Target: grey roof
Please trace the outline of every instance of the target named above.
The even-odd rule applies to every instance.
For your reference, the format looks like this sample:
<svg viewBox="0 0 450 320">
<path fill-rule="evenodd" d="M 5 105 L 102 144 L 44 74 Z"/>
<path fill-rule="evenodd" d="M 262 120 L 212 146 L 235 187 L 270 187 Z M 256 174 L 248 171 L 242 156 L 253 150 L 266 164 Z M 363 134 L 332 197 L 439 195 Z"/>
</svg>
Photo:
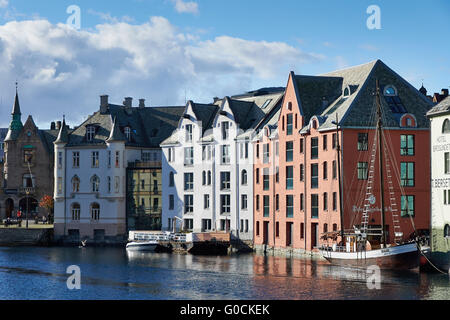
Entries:
<svg viewBox="0 0 450 320">
<path fill-rule="evenodd" d="M 300 101 L 301 109 L 306 118 L 305 126 L 301 131 L 308 130 L 309 121 L 312 116 L 317 116 L 319 120 L 319 129 L 332 129 L 336 127 L 332 123 L 338 114 L 341 127 L 368 127 L 375 126 L 373 114 L 375 107 L 376 78 L 380 81 L 381 92 L 387 85 L 393 85 L 397 90 L 398 97 L 408 112 L 417 118 L 417 128 L 429 128 L 425 114 L 432 106 L 431 102 L 405 80 L 387 66 L 380 59 L 366 64 L 313 77 L 295 76 L 296 91 Z M 390 108 L 383 95 L 381 101 L 384 118 L 384 127 L 400 127 L 399 119 L 405 113 L 394 113 Z M 344 97 L 343 93 L 346 88 L 350 88 L 349 95 Z M 325 108 L 322 100 L 329 101 Z"/>
<path fill-rule="evenodd" d="M 427 115 L 431 117 L 437 115 L 446 113 L 450 112 L 450 96 L 448 96 L 438 104 L 431 109 L 427 114 Z"/>
<path fill-rule="evenodd" d="M 113 119 L 116 119 L 117 130 L 123 131 L 126 126 L 130 127 L 131 131 L 131 139 L 126 141 L 127 146 L 146 148 L 159 148 L 160 143 L 169 136 L 177 128 L 178 122 L 184 111 L 184 107 L 160 107 L 138 108 L 129 108 L 122 105 L 108 104 L 108 112 L 102 113 L 98 111 L 93 114 L 78 127 L 69 134 L 67 147 L 90 145 L 91 146 L 105 145 L 110 136 L 113 125 Z M 89 125 L 95 127 L 95 136 L 93 141 L 87 141 L 86 136 L 86 129 Z"/>
<path fill-rule="evenodd" d="M 54 142 L 55 144 L 62 143 L 67 143 L 69 139 L 68 138 L 69 133 L 65 121 L 65 119 L 63 119 L 63 121 L 59 131 L 58 134 L 56 141 Z"/>
<path fill-rule="evenodd" d="M 109 138 L 105 141 L 110 142 L 126 142 L 127 140 L 127 139 L 123 133 L 121 131 L 119 127 L 116 123 L 116 118 L 114 118 L 112 129 L 111 129 Z"/>
</svg>

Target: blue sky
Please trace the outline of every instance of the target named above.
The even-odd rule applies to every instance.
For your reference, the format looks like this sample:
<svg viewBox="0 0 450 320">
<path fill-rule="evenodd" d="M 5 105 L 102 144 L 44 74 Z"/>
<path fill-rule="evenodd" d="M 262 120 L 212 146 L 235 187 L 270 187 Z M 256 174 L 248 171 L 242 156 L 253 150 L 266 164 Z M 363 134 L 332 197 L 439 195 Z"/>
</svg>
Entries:
<svg viewBox="0 0 450 320">
<path fill-rule="evenodd" d="M 0 79 L 1 109 L 1 126 L 7 125 L 14 85 L 15 78 L 19 79 L 23 114 L 33 114 L 36 122 L 44 128 L 53 117 L 62 117 L 63 112 L 75 123 L 98 107 L 98 94 L 111 94 L 111 100 L 120 103 L 123 96 L 146 97 L 151 105 L 183 105 L 186 98 L 208 103 L 215 96 L 230 95 L 264 86 L 285 86 L 289 70 L 304 74 L 319 74 L 380 59 L 416 87 L 420 87 L 422 79 L 430 94 L 450 86 L 450 45 L 447 37 L 450 26 L 450 2 L 445 0 L 417 1 L 348 0 L 344 1 L 258 0 L 138 0 L 122 1 L 0 0 L 0 24 L 1 54 L 9 59 Z M 58 24 L 65 24 L 69 15 L 65 11 L 69 5 L 77 5 L 81 10 L 81 30 L 69 32 Z M 369 16 L 366 11 L 370 5 L 378 5 L 381 11 L 381 30 L 369 30 L 365 24 Z M 54 113 L 38 114 L 37 109 L 58 110 Z"/>
</svg>

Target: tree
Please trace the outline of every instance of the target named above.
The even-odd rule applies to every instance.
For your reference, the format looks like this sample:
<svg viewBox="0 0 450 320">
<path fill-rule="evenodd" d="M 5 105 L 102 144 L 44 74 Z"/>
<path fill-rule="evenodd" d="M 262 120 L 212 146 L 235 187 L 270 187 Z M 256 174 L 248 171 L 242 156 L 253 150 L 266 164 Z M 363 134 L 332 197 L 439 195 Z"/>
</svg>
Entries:
<svg viewBox="0 0 450 320">
<path fill-rule="evenodd" d="M 51 196 L 47 195 L 43 196 L 39 203 L 39 207 L 46 209 L 48 213 L 48 221 L 49 223 L 53 223 L 53 214 L 54 204 L 54 200 Z"/>
</svg>

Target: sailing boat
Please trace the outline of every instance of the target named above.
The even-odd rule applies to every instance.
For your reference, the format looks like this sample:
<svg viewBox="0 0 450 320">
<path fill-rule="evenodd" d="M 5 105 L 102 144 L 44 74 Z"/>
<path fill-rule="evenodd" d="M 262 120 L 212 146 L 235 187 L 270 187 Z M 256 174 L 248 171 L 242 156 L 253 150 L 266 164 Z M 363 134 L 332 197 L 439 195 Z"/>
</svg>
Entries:
<svg viewBox="0 0 450 320">
<path fill-rule="evenodd" d="M 324 258 L 332 264 L 360 268 L 365 268 L 372 265 L 376 265 L 382 269 L 390 269 L 394 270 L 403 269 L 413 269 L 419 267 L 419 250 L 416 242 L 401 243 L 402 234 L 398 229 L 394 229 L 395 239 L 394 243 L 386 243 L 385 213 L 384 192 L 383 143 L 381 113 L 380 92 L 378 79 L 376 83 L 377 91 L 376 95 L 377 111 L 377 130 L 376 134 L 377 144 L 374 143 L 372 158 L 373 164 L 378 149 L 380 174 L 381 228 L 374 228 L 369 225 L 369 209 L 370 205 L 375 203 L 373 195 L 369 192 L 366 193 L 366 203 L 362 219 L 362 226 L 359 228 L 354 227 L 353 231 L 347 232 L 344 229 L 344 221 L 342 197 L 342 184 L 340 170 L 340 148 L 338 138 L 337 141 L 337 151 L 338 163 L 341 224 L 340 234 L 342 241 L 341 245 L 334 244 L 333 246 L 322 246 L 319 250 Z M 338 120 L 336 121 L 337 131 L 339 130 Z M 333 238 L 337 239 L 336 233 Z M 389 194 L 393 194 L 392 189 Z M 399 226 L 394 226 L 394 228 L 399 228 Z M 395 222 L 395 215 L 393 221 Z"/>
</svg>

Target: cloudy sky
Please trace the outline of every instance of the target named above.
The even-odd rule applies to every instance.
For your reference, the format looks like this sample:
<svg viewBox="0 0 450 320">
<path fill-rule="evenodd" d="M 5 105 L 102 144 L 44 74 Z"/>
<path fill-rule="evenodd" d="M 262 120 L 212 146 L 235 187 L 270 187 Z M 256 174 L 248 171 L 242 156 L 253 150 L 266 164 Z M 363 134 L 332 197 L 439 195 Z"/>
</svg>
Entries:
<svg viewBox="0 0 450 320">
<path fill-rule="evenodd" d="M 14 95 L 15 80 L 19 81 L 19 90 L 23 122 L 30 113 L 40 128 L 48 128 L 49 122 L 62 118 L 63 113 L 71 126 L 78 123 L 98 109 L 100 94 L 109 94 L 112 103 L 121 103 L 124 97 L 145 98 L 148 105 L 184 105 L 186 98 L 200 102 L 211 102 L 214 96 L 231 95 L 267 86 L 285 86 L 290 69 L 299 74 L 319 74 L 380 59 L 418 88 L 423 81 L 430 93 L 450 86 L 450 45 L 448 41 L 450 26 L 450 2 L 446 0 L 426 1 L 350 0 L 344 1 L 322 0 L 132 0 L 126 1 L 76 0 L 0 0 L 0 127 L 8 126 Z M 381 10 L 381 29 L 369 29 L 367 8 L 375 3 Z M 80 9 L 80 19 L 70 19 L 77 12 L 69 9 L 75 5 Z"/>
</svg>

